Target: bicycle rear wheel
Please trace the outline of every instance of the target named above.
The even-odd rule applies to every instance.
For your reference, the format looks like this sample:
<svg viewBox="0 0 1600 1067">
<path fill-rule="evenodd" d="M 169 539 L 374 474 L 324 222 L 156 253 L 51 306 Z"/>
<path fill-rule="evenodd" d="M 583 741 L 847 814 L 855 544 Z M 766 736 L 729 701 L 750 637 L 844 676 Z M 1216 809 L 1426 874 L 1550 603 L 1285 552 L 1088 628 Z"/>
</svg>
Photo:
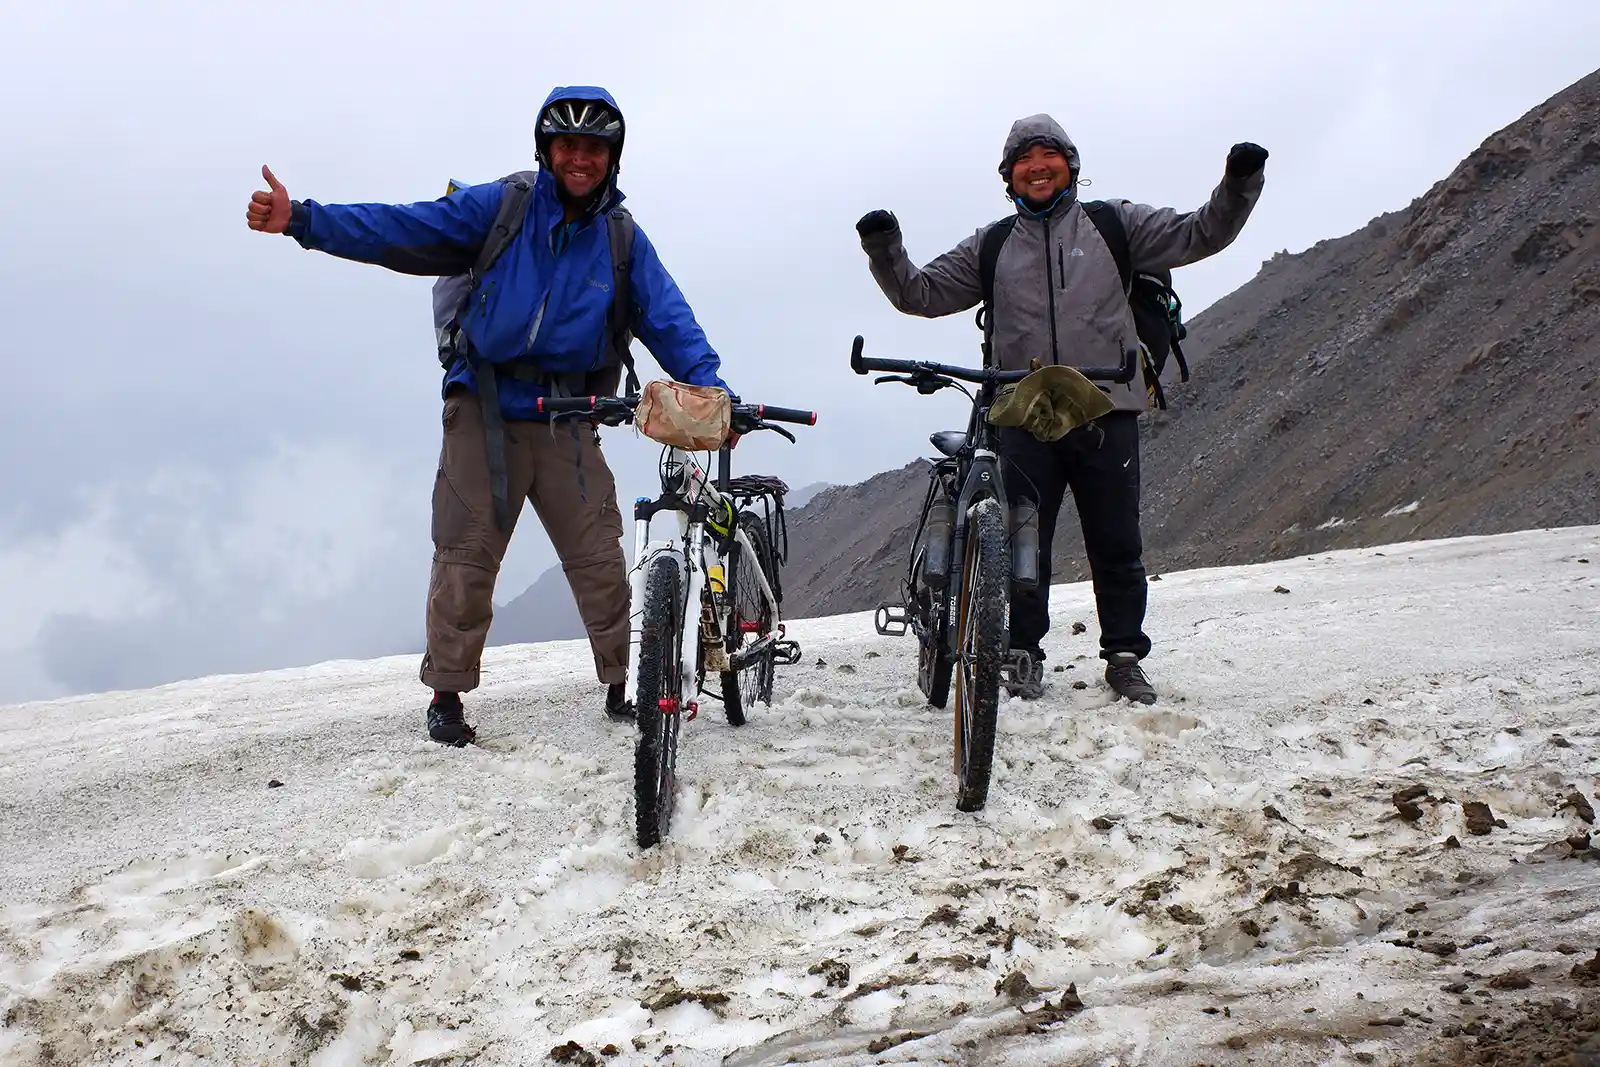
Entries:
<svg viewBox="0 0 1600 1067">
<path fill-rule="evenodd" d="M 683 635 L 682 574 L 676 557 L 664 555 L 654 558 L 647 570 L 638 663 L 636 717 L 638 728 L 635 759 L 636 838 L 641 849 L 652 847 L 666 835 L 672 816 L 677 783 L 675 764 L 681 714 L 681 652 Z"/>
<path fill-rule="evenodd" d="M 754 550 L 754 557 L 739 550 L 734 558 L 731 576 L 733 602 L 734 650 L 753 644 L 772 633 L 772 613 L 757 577 L 757 569 L 765 577 L 769 588 L 777 588 L 772 554 L 764 521 L 753 512 L 745 511 L 738 515 L 738 528 L 744 532 Z M 771 703 L 776 661 L 771 647 L 738 671 L 725 671 L 720 674 L 725 712 L 730 725 L 744 726 L 748 707 L 757 703 Z"/>
<path fill-rule="evenodd" d="M 970 512 L 955 620 L 950 621 L 956 628 L 954 765 L 958 778 L 957 809 L 966 812 L 981 810 L 985 805 L 990 782 L 998 709 L 1001 665 L 1005 656 L 1007 611 L 1011 574 L 1007 525 L 998 500 L 990 498 L 979 501 Z"/>
</svg>

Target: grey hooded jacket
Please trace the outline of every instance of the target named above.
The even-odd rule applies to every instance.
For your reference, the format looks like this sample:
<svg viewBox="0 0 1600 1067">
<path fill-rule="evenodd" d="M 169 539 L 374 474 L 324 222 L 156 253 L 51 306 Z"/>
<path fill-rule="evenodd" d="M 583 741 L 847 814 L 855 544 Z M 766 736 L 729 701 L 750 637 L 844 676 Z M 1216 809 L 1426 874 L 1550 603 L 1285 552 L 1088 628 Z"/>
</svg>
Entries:
<svg viewBox="0 0 1600 1067">
<path fill-rule="evenodd" d="M 1025 370 L 1032 360 L 1081 367 L 1102 367 L 1121 364 L 1124 352 L 1139 345 L 1134 322 L 1113 256 L 1076 197 L 1079 151 L 1058 123 L 1042 113 L 1014 122 L 1002 154 L 1002 172 L 1031 142 L 1051 143 L 1068 158 L 1074 182 L 1049 214 L 1038 218 L 1019 208 L 1014 230 L 1001 249 L 995 272 L 992 347 L 998 367 Z M 1245 179 L 1223 178 L 1204 207 L 1188 214 L 1122 200 L 1111 201 L 1127 232 L 1134 271 L 1169 270 L 1201 260 L 1226 248 L 1240 233 L 1263 188 L 1264 171 Z M 979 260 L 982 239 L 992 222 L 919 270 L 905 253 L 899 230 L 870 234 L 861 239 L 873 276 L 892 304 L 902 312 L 933 318 L 971 309 L 982 301 Z M 1126 385 L 1103 383 L 1118 410 L 1144 410 L 1149 402 L 1141 376 Z"/>
</svg>

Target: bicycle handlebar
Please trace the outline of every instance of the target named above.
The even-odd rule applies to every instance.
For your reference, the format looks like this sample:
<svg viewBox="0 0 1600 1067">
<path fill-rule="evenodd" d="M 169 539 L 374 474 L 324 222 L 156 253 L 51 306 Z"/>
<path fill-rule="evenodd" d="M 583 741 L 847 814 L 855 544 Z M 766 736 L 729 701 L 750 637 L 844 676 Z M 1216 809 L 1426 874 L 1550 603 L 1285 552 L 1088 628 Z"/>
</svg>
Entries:
<svg viewBox="0 0 1600 1067">
<path fill-rule="evenodd" d="M 587 397 L 555 398 L 545 397 L 538 400 L 538 412 L 552 414 L 591 413 L 631 417 L 640 397 L 589 396 Z M 765 421 L 810 425 L 816 425 L 817 413 L 812 411 L 765 405 L 736 403 L 731 405 L 732 422 L 759 429 Z"/>
<path fill-rule="evenodd" d="M 977 369 L 920 361 L 867 358 L 862 355 L 864 338 L 857 334 L 852 345 L 851 368 L 857 375 L 865 375 L 872 371 L 907 374 L 914 376 L 940 376 L 981 384 L 988 382 L 999 384 L 1020 381 L 1033 372 L 1022 370 Z M 1138 371 L 1138 350 L 1132 348 L 1125 354 L 1122 366 L 1107 368 L 1073 368 L 1090 380 L 1124 383 L 1132 381 Z"/>
</svg>

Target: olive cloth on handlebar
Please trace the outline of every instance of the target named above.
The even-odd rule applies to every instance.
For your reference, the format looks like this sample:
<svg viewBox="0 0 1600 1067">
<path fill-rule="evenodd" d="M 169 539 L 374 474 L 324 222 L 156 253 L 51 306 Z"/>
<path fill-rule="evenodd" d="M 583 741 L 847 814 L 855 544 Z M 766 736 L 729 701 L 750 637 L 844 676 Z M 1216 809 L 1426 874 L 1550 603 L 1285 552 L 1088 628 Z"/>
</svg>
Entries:
<svg viewBox="0 0 1600 1067">
<path fill-rule="evenodd" d="M 644 386 L 635 411 L 635 424 L 641 433 L 659 443 L 692 451 L 717 450 L 727 442 L 731 421 L 731 400 L 728 393 L 720 387 L 691 385 L 677 381 L 653 380 Z"/>
<path fill-rule="evenodd" d="M 1041 441 L 1051 442 L 1113 410 L 1114 406 L 1110 398 L 1076 369 L 1062 365 L 1051 365 L 1037 369 L 1019 382 L 1000 387 L 986 417 L 992 425 L 1019 427 L 1027 430 Z"/>
</svg>

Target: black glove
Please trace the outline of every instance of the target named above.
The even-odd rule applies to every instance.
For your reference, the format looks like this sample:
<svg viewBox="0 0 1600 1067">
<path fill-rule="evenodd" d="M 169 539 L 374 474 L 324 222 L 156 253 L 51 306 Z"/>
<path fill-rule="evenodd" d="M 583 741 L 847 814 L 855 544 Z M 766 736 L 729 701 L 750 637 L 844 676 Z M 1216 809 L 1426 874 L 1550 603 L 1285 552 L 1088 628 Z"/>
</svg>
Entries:
<svg viewBox="0 0 1600 1067">
<path fill-rule="evenodd" d="M 1231 178 L 1244 179 L 1251 177 L 1263 168 L 1269 154 L 1267 150 L 1256 144 L 1247 142 L 1233 145 L 1226 161 L 1226 175 Z"/>
<path fill-rule="evenodd" d="M 856 227 L 859 235 L 863 238 L 876 233 L 890 233 L 898 230 L 898 221 L 890 211 L 880 209 L 867 213 L 857 222 Z"/>
</svg>

